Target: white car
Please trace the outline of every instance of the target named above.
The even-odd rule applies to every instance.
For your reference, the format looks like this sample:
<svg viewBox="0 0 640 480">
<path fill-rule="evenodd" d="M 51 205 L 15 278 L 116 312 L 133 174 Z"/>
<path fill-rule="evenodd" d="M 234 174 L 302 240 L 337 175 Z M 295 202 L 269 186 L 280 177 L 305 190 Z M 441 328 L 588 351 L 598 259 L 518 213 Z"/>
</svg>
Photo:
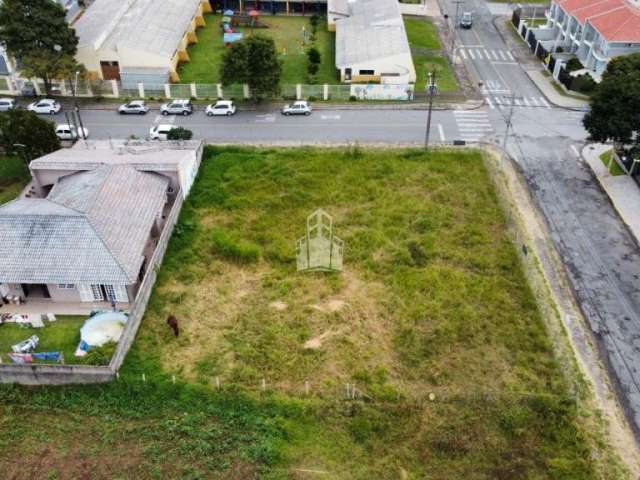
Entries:
<svg viewBox="0 0 640 480">
<path fill-rule="evenodd" d="M 118 114 L 137 114 L 142 115 L 146 114 L 149 110 L 149 108 L 146 104 L 144 100 L 134 100 L 122 105 L 118 109 Z"/>
<path fill-rule="evenodd" d="M 174 125 L 168 124 L 160 124 L 152 127 L 149 133 L 150 139 L 155 140 L 167 140 L 167 136 L 170 131 L 178 127 Z"/>
<path fill-rule="evenodd" d="M 29 104 L 27 108 L 28 110 L 38 114 L 48 114 L 53 115 L 58 113 L 61 111 L 62 107 L 58 101 L 51 99 L 42 99 L 36 101 Z"/>
<path fill-rule="evenodd" d="M 311 107 L 307 101 L 297 101 L 292 104 L 286 105 L 282 108 L 282 114 L 287 115 L 306 115 L 306 116 L 310 115 L 312 111 Z"/>
<path fill-rule="evenodd" d="M 216 116 L 221 115 L 226 116 L 230 116 L 236 113 L 236 107 L 232 101 L 221 100 L 213 104 L 208 105 L 206 109 L 206 116 Z"/>
<path fill-rule="evenodd" d="M 17 106 L 15 99 L 11 98 L 0 98 L 0 111 L 6 111 L 11 110 L 16 108 Z"/>
<path fill-rule="evenodd" d="M 189 115 L 193 113 L 193 106 L 190 100 L 183 100 L 177 99 L 161 105 L 160 110 L 162 115 Z"/>
<path fill-rule="evenodd" d="M 55 131 L 57 136 L 60 140 L 69 140 L 73 141 L 77 140 L 81 138 L 85 139 L 89 137 L 89 133 L 88 129 L 80 127 L 77 130 L 75 126 L 67 124 L 58 124 Z"/>
</svg>

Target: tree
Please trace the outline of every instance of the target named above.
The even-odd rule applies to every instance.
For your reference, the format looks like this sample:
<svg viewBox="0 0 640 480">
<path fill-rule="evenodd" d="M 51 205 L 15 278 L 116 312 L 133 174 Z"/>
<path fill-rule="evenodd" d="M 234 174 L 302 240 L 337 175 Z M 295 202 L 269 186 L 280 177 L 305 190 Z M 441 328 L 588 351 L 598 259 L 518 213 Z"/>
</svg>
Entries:
<svg viewBox="0 0 640 480">
<path fill-rule="evenodd" d="M 178 127 L 169 131 L 167 135 L 167 140 L 190 140 L 193 136 L 193 132 L 183 127 Z"/>
<path fill-rule="evenodd" d="M 282 67 L 281 63 L 277 56 L 274 40 L 261 35 L 256 35 L 234 43 L 224 54 L 221 69 L 222 84 L 227 85 L 235 83 L 248 84 L 254 100 L 278 94 Z"/>
<path fill-rule="evenodd" d="M 634 145 L 640 148 L 640 140 L 638 136 L 640 132 L 640 53 L 624 56 L 618 57 L 610 61 L 600 83 L 592 96 L 590 110 L 583 119 L 583 123 L 589 134 L 589 139 L 593 141 L 602 142 L 612 141 L 618 144 Z"/>
<path fill-rule="evenodd" d="M 0 6 L 0 41 L 5 47 L 8 53 L 20 61 L 23 72 L 26 76 L 34 76 L 43 80 L 47 94 L 50 90 L 52 80 L 72 76 L 77 71 L 83 72 L 84 68 L 76 62 L 74 57 L 77 51 L 78 39 L 74 30 L 70 28 L 66 20 L 64 9 L 56 2 L 49 0 L 4 0 Z"/>
<path fill-rule="evenodd" d="M 61 148 L 59 140 L 55 133 L 55 128 L 53 123 L 47 120 L 42 119 L 32 112 L 25 110 L 10 110 L 0 114 L 0 147 L 7 155 L 23 155 L 30 160 L 48 154 Z"/>
<path fill-rule="evenodd" d="M 321 54 L 319 50 L 315 47 L 312 47 L 307 50 L 307 55 L 309 63 L 321 64 Z"/>
</svg>

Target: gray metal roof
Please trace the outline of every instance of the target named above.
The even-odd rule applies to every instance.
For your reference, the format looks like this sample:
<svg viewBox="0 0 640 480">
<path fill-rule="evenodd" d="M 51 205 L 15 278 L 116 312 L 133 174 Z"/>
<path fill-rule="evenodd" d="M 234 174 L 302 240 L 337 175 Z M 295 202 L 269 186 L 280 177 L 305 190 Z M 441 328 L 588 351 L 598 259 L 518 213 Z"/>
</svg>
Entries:
<svg viewBox="0 0 640 480">
<path fill-rule="evenodd" d="M 164 56 L 172 57 L 199 8 L 201 0 L 95 0 L 73 26 L 79 38 L 79 47 L 92 46 L 96 51 L 102 48 L 114 49 L 129 48 Z"/>
<path fill-rule="evenodd" d="M 399 6 L 398 0 L 352 0 L 348 2 L 349 16 L 336 21 L 336 66 L 340 68 L 410 52 L 408 40 Z"/>
<path fill-rule="evenodd" d="M 102 165 L 128 164 L 139 170 L 168 171 L 177 171 L 180 165 L 190 163 L 197 159 L 201 152 L 203 145 L 203 141 L 159 142 L 108 140 L 98 141 L 77 142 L 72 149 L 60 149 L 30 162 L 30 167 L 33 171 L 42 170 L 92 170 Z"/>
<path fill-rule="evenodd" d="M 143 258 L 143 251 L 154 221 L 161 213 L 165 204 L 168 179 L 157 174 L 140 172 L 128 165 L 100 166 L 94 171 L 76 173 L 62 178 L 54 187 L 46 199 L 19 199 L 0 207 L 0 282 L 17 283 L 58 283 L 135 284 Z"/>
</svg>

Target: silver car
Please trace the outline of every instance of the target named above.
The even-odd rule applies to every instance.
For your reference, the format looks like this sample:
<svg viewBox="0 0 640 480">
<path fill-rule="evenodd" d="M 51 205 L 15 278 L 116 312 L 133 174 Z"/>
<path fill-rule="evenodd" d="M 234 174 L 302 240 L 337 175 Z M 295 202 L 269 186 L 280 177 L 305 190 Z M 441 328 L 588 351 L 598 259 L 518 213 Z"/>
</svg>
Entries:
<svg viewBox="0 0 640 480">
<path fill-rule="evenodd" d="M 118 114 L 137 114 L 142 115 L 146 114 L 149 110 L 149 108 L 146 104 L 144 100 L 134 100 L 122 105 L 118 109 Z"/>
<path fill-rule="evenodd" d="M 161 105 L 160 110 L 163 115 L 190 115 L 193 111 L 193 106 L 190 100 L 182 100 L 176 99 Z"/>
<path fill-rule="evenodd" d="M 9 98 L 0 98 L 0 111 L 6 111 L 10 110 L 15 109 L 17 105 L 15 99 Z"/>
</svg>

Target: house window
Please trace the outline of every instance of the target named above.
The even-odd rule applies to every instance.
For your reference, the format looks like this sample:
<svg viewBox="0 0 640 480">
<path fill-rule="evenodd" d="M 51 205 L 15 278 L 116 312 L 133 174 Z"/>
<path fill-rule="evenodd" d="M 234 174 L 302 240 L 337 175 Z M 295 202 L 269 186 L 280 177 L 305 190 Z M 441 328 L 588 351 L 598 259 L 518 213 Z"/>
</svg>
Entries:
<svg viewBox="0 0 640 480">
<path fill-rule="evenodd" d="M 57 287 L 59 289 L 75 289 L 75 284 L 58 284 Z"/>
<path fill-rule="evenodd" d="M 361 75 L 374 75 L 375 73 L 375 71 L 373 70 L 360 70 L 359 73 Z"/>
<path fill-rule="evenodd" d="M 101 287 L 100 289 L 100 285 L 91 285 L 92 295 L 93 293 L 93 299 L 96 301 L 103 301 L 104 299 L 103 293 Z"/>
</svg>

